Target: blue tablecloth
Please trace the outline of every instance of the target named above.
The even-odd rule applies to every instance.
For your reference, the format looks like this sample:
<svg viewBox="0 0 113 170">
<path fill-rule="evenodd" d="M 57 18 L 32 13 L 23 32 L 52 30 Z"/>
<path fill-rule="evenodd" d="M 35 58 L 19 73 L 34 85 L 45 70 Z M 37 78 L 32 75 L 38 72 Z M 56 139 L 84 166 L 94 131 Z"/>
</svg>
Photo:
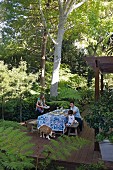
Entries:
<svg viewBox="0 0 113 170">
<path fill-rule="evenodd" d="M 67 122 L 67 118 L 66 115 L 68 111 L 68 109 L 64 110 L 60 111 L 62 110 L 56 110 L 52 112 L 47 113 L 40 116 L 38 116 L 37 123 L 38 128 L 40 128 L 40 126 L 45 125 L 49 126 L 53 131 L 60 131 L 64 132 L 65 128 L 65 123 Z"/>
</svg>

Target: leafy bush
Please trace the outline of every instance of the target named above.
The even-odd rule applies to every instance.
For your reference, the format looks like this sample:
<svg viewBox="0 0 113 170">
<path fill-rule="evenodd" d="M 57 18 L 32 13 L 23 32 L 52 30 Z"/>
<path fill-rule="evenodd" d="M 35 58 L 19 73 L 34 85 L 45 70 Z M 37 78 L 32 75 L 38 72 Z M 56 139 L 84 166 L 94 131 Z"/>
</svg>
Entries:
<svg viewBox="0 0 113 170">
<path fill-rule="evenodd" d="M 90 126 L 91 127 L 95 129 L 99 129 L 99 134 L 97 135 L 97 139 L 100 141 L 107 138 L 107 139 L 111 138 L 112 140 L 113 132 L 109 129 L 113 128 L 113 93 L 111 92 L 104 92 L 103 94 L 98 101 L 98 102 L 95 103 L 90 106 L 90 109 L 88 114 L 85 118 L 87 122 Z"/>
<path fill-rule="evenodd" d="M 10 121 L 0 120 L 0 129 L 2 127 L 4 130 L 10 127 L 11 127 L 15 130 L 16 129 L 21 129 L 19 130 L 26 128 L 22 126 L 18 123 L 13 121 Z"/>
<path fill-rule="evenodd" d="M 72 86 L 71 81 L 69 84 L 69 81 L 65 81 L 63 80 L 59 82 L 59 92 L 57 98 L 57 99 L 62 100 L 80 100 L 81 98 L 80 94 L 76 89 L 76 88 Z"/>
<path fill-rule="evenodd" d="M 25 121 L 32 118 L 33 119 L 37 118 L 37 115 L 35 113 L 36 97 L 38 96 L 30 96 L 32 95 L 29 96 L 22 101 L 22 121 Z M 19 106 L 20 108 L 19 103 L 19 102 L 16 98 L 14 99 L 10 99 L 10 100 L 6 102 L 5 107 L 5 117 L 4 115 L 5 120 L 18 121 L 18 123 L 20 119 Z"/>
<path fill-rule="evenodd" d="M 79 92 L 71 87 L 71 85 L 70 87 L 68 82 L 68 85 L 66 81 L 61 81 L 59 84 L 59 92 L 57 97 L 52 97 L 48 99 L 47 104 L 50 105 L 51 110 L 53 110 L 57 108 L 58 107 L 69 108 L 70 101 L 74 100 L 77 106 L 79 105 L 79 101 L 81 100 L 81 96 Z"/>
<path fill-rule="evenodd" d="M 113 144 L 113 131 L 112 133 L 109 137 L 110 142 L 112 142 Z"/>
<path fill-rule="evenodd" d="M 100 163 L 96 163 L 88 165 L 82 165 L 75 170 L 105 170 L 106 169 L 103 162 L 98 162 Z"/>
<path fill-rule="evenodd" d="M 24 61 L 22 61 L 20 62 L 18 67 L 14 67 L 9 69 L 7 64 L 6 66 L 2 60 L 0 63 L 0 74 L 2 82 L 1 80 L 0 82 L 2 94 L 1 92 L 0 94 L 2 109 L 2 116 L 3 120 L 5 117 L 5 104 L 11 99 L 15 99 L 16 103 L 18 103 L 19 107 L 20 121 L 22 121 L 22 110 L 23 98 L 24 100 L 26 95 L 27 97 L 29 92 L 30 93 L 37 81 L 38 74 L 34 74 L 30 73 L 27 72 L 27 63 Z M 15 103 L 11 105 L 14 106 L 15 106 Z M 9 108 L 13 111 L 12 107 Z"/>
<path fill-rule="evenodd" d="M 57 98 L 61 99 L 65 99 L 66 101 L 66 99 L 71 100 L 75 100 L 76 101 L 81 99 L 81 96 L 79 92 L 74 89 L 70 88 L 64 87 L 59 91 L 59 94 Z"/>
<path fill-rule="evenodd" d="M 43 154 L 46 158 L 47 157 L 49 152 L 49 158 L 53 159 L 51 160 L 56 160 L 60 158 L 63 158 L 61 159 L 66 160 L 66 158 L 70 155 L 72 151 L 79 149 L 88 143 L 89 141 L 79 137 L 76 137 L 76 138 L 72 136 L 73 137 L 69 137 L 67 136 L 63 135 L 59 137 L 57 141 L 53 140 L 51 140 L 50 145 L 51 146 L 45 145 L 44 148 Z M 55 153 L 54 151 L 56 150 L 57 152 Z M 66 146 L 68 147 L 65 147 Z"/>
<path fill-rule="evenodd" d="M 82 100 L 81 98 L 81 103 L 85 104 L 89 103 L 94 100 L 94 91 L 92 89 L 88 88 L 89 89 L 85 88 L 81 88 L 80 91 L 79 90 Z"/>
<path fill-rule="evenodd" d="M 13 170 L 17 170 L 21 169 L 22 170 L 32 168 L 34 167 L 33 163 L 33 159 L 31 159 L 32 150 L 30 149 L 34 146 L 30 143 L 30 137 L 27 136 L 25 132 L 20 131 L 20 126 L 19 124 L 15 122 L 1 121 L 0 124 L 0 168 L 3 169 Z"/>
</svg>

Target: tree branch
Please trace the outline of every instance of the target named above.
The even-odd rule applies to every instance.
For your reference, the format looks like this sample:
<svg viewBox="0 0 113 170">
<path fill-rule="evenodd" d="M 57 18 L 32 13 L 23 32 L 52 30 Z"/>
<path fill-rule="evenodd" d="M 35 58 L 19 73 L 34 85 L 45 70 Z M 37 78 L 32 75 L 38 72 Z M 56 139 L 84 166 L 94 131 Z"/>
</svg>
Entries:
<svg viewBox="0 0 113 170">
<path fill-rule="evenodd" d="M 81 2 L 77 4 L 73 1 L 71 5 L 70 4 L 70 9 L 68 10 L 66 15 L 68 16 L 74 9 L 76 9 L 85 3 L 87 0 L 82 0 Z"/>
<path fill-rule="evenodd" d="M 47 30 L 47 25 L 46 20 L 44 16 L 44 15 L 41 4 L 41 0 L 39 0 L 39 7 L 42 19 L 42 22 L 47 32 L 47 33 L 53 42 L 54 44 L 58 44 L 57 43 L 54 39 L 49 32 L 48 28 Z"/>
<path fill-rule="evenodd" d="M 59 8 L 61 14 L 63 11 L 63 1 L 65 0 L 58 0 Z"/>
<path fill-rule="evenodd" d="M 73 2 L 73 0 L 67 0 L 64 6 L 64 14 L 67 14 L 67 12 Z"/>
</svg>

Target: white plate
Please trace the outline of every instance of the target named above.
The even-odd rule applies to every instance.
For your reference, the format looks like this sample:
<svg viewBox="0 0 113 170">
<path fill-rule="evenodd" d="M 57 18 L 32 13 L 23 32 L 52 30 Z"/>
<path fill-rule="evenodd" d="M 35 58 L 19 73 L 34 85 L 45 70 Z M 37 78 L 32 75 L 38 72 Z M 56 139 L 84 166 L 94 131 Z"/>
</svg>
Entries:
<svg viewBox="0 0 113 170">
<path fill-rule="evenodd" d="M 51 106 L 45 106 L 42 108 L 47 109 L 51 108 L 49 107 Z"/>
<path fill-rule="evenodd" d="M 53 115 L 60 115 L 56 113 L 56 114 Z"/>
</svg>

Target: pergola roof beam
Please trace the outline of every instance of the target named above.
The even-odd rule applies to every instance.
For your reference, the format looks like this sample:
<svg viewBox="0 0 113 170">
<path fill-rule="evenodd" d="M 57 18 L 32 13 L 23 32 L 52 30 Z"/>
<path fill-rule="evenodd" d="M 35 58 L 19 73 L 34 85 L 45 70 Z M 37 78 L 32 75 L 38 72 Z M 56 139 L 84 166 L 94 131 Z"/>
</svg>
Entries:
<svg viewBox="0 0 113 170">
<path fill-rule="evenodd" d="M 93 57 L 89 56 L 91 57 L 85 57 L 85 59 L 87 62 L 87 63 L 93 68 L 94 72 L 97 65 L 99 69 L 102 73 L 113 73 L 113 56 L 108 57 L 110 56 L 98 57 Z"/>
</svg>

